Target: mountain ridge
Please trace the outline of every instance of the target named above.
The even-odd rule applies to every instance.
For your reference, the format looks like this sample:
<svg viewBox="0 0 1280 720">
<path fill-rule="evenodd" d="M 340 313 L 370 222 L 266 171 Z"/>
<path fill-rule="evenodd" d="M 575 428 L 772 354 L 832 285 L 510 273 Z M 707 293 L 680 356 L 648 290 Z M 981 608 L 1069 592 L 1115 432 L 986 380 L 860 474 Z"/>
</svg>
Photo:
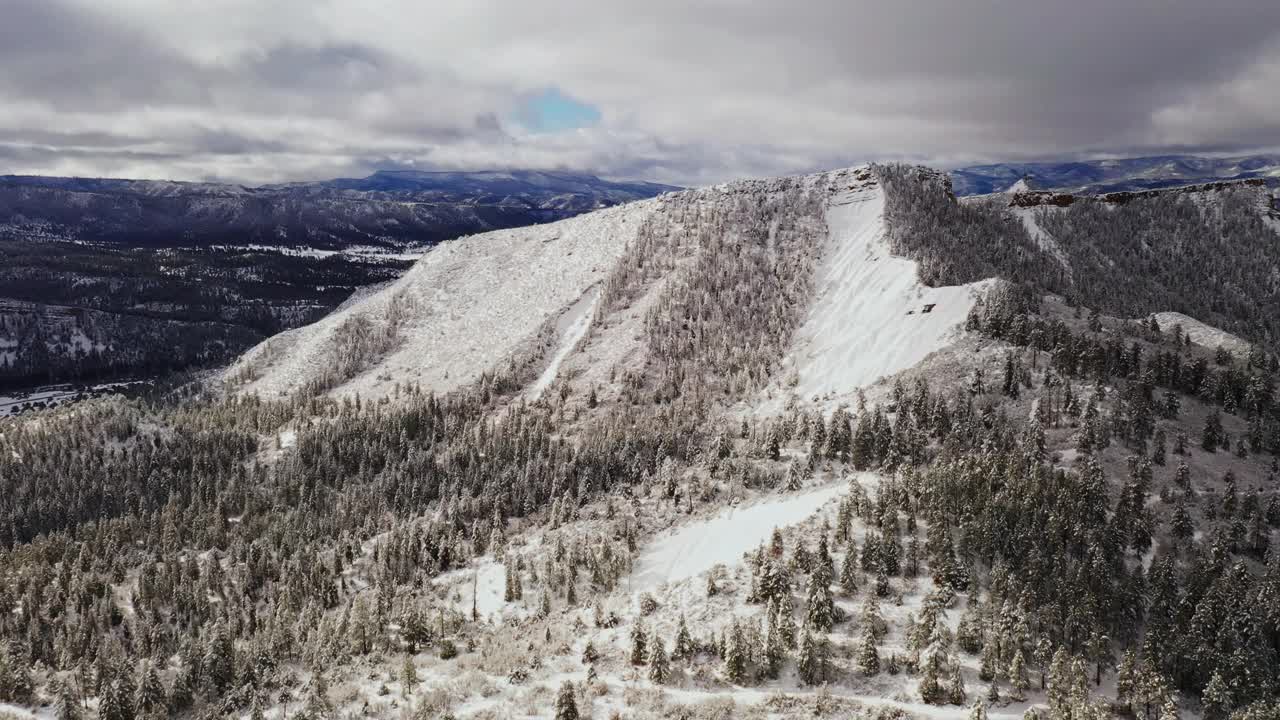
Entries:
<svg viewBox="0 0 1280 720">
<path fill-rule="evenodd" d="M 1000 163 L 962 167 L 950 172 L 957 195 L 978 195 L 1006 191 L 1019 181 L 1029 180 L 1036 190 L 1067 192 L 1075 194 L 1099 194 L 1111 192 L 1147 190 L 1220 181 L 1256 178 L 1280 184 L 1280 155 L 1250 155 L 1216 158 L 1191 155 L 1162 155 L 1147 157 L 1061 162 Z"/>
</svg>

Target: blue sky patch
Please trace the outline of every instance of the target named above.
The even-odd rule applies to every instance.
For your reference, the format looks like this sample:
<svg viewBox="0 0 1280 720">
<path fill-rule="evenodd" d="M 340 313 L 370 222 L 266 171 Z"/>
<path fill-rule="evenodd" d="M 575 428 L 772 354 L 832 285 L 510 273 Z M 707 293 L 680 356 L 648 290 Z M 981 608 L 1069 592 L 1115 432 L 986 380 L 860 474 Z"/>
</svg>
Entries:
<svg viewBox="0 0 1280 720">
<path fill-rule="evenodd" d="M 593 126 L 601 121 L 601 113 L 595 106 L 570 97 L 557 88 L 553 87 L 531 96 L 525 102 L 518 112 L 516 118 L 521 125 L 534 132 L 557 132 Z"/>
</svg>

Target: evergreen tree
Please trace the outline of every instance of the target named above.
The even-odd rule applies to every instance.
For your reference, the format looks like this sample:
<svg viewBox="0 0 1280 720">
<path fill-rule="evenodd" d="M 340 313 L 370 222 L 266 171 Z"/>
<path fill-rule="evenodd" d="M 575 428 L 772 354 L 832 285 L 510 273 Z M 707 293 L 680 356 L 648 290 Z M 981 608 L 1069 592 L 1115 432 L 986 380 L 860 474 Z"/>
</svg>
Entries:
<svg viewBox="0 0 1280 720">
<path fill-rule="evenodd" d="M 637 620 L 634 624 L 631 633 L 631 640 L 632 646 L 630 656 L 630 663 L 634 666 L 641 666 L 647 663 L 647 635 L 645 627 L 641 621 Z"/>
<path fill-rule="evenodd" d="M 741 684 L 746 680 L 747 664 L 747 653 L 740 625 L 735 620 L 726 633 L 724 654 L 725 672 L 727 679 L 734 684 Z"/>
<path fill-rule="evenodd" d="M 1229 716 L 1234 706 L 1229 686 L 1221 672 L 1214 672 L 1204 689 L 1202 697 L 1202 705 L 1205 720 L 1221 720 Z"/>
<path fill-rule="evenodd" d="M 555 720 L 576 720 L 580 717 L 576 702 L 575 693 L 573 685 L 570 681 L 566 680 L 562 684 L 558 693 L 555 704 Z"/>
<path fill-rule="evenodd" d="M 825 639 L 819 637 L 816 632 L 807 627 L 803 630 L 798 659 L 798 671 L 801 682 L 806 685 L 815 686 L 825 681 L 826 675 Z"/>
<path fill-rule="evenodd" d="M 810 579 L 807 612 L 807 618 L 809 625 L 816 629 L 824 632 L 830 630 L 836 619 L 837 610 L 834 604 L 830 586 L 831 581 L 829 568 L 825 563 L 817 562 L 814 572 Z"/>
<path fill-rule="evenodd" d="M 659 638 L 652 638 L 649 644 L 649 677 L 652 682 L 659 685 L 665 684 L 669 676 L 670 670 L 667 654 L 664 648 L 664 644 Z"/>
<path fill-rule="evenodd" d="M 880 672 L 880 662 L 875 635 L 871 628 L 865 627 L 863 632 L 857 655 L 858 670 L 865 676 L 874 676 Z"/>
<path fill-rule="evenodd" d="M 151 718 L 164 716 L 166 708 L 166 693 L 154 668 L 150 662 L 144 661 L 140 670 L 137 690 L 134 704 L 136 717 L 141 718 Z"/>
<path fill-rule="evenodd" d="M 674 659 L 685 661 L 691 660 L 695 652 L 695 648 L 693 640 L 688 630 L 684 614 L 682 613 L 679 620 L 672 656 Z"/>
<path fill-rule="evenodd" d="M 100 720 L 135 720 L 133 699 L 130 695 L 129 688 L 122 678 L 116 678 L 107 685 L 100 700 L 99 713 Z"/>
<path fill-rule="evenodd" d="M 1024 700 L 1026 696 L 1026 691 L 1031 687 L 1027 672 L 1025 658 L 1020 646 L 1015 652 L 1008 671 L 1009 682 L 1013 690 L 1012 695 L 1013 699 L 1019 701 Z"/>
<path fill-rule="evenodd" d="M 413 693 L 415 687 L 419 680 L 416 668 L 411 655 L 406 655 L 403 660 L 400 674 L 403 691 L 406 696 Z"/>
<path fill-rule="evenodd" d="M 82 716 L 80 705 L 73 695 L 67 682 L 55 681 L 50 689 L 54 700 L 51 710 L 54 720 L 80 720 Z"/>
</svg>

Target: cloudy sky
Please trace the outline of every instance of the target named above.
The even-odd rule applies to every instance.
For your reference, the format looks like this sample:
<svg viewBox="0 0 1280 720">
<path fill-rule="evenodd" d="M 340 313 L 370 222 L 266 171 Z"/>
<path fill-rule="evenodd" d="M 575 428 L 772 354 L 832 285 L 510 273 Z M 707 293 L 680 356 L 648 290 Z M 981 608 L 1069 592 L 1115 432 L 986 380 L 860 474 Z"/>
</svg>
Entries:
<svg viewBox="0 0 1280 720">
<path fill-rule="evenodd" d="M 1280 3 L 1275 0 L 914 0 L 871 2 L 864 0 L 244 0 L 0 0 L 0 172 L 264 182 L 361 175 L 378 168 L 463 169 L 510 167 L 560 168 L 686 184 L 827 168 L 873 159 L 904 159 L 948 166 L 983 161 L 1188 151 L 1223 153 L 1280 147 Z"/>
</svg>

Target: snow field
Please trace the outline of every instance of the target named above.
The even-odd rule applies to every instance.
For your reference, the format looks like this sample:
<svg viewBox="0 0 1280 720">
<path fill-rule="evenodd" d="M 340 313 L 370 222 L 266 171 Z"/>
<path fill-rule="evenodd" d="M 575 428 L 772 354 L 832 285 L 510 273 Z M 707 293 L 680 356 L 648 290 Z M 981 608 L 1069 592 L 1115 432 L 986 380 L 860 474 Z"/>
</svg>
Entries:
<svg viewBox="0 0 1280 720">
<path fill-rule="evenodd" d="M 548 365 L 539 377 L 530 387 L 528 393 L 531 400 L 537 400 L 554 381 L 564 361 L 586 335 L 591 325 L 601 288 L 597 285 L 591 288 L 559 317 L 556 324 L 557 348 Z"/>
<path fill-rule="evenodd" d="M 1219 346 L 1238 356 L 1248 355 L 1251 346 L 1248 342 L 1230 333 L 1181 313 L 1173 312 L 1160 312 L 1153 315 L 1163 332 L 1170 332 L 1175 326 L 1180 325 L 1187 336 L 1196 344 L 1209 349 L 1213 349 Z"/>
<path fill-rule="evenodd" d="M 700 575 L 719 565 L 734 565 L 742 563 L 744 555 L 769 539 L 775 527 L 783 527 L 799 523 L 848 490 L 847 481 L 837 481 L 822 486 L 786 495 L 778 495 L 745 507 L 728 507 L 711 518 L 690 523 L 656 539 L 640 554 L 630 581 L 630 590 L 636 593 L 655 590 L 664 585 Z"/>
<path fill-rule="evenodd" d="M 958 336 L 961 326 L 979 295 L 988 287 L 990 280 L 961 286 L 930 288 L 918 282 L 916 262 L 891 256 L 885 234 L 883 190 L 877 185 L 866 185 L 833 194 L 827 213 L 830 241 L 815 275 L 816 291 L 810 310 L 784 366 L 790 366 L 794 386 L 781 390 L 804 401 L 816 402 L 829 412 L 842 403 L 852 403 L 859 389 L 911 367 L 935 351 L 945 348 Z"/>
<path fill-rule="evenodd" d="M 425 391 L 446 392 L 469 383 L 530 343 L 547 319 L 572 309 L 588 289 L 606 276 L 654 205 L 654 201 L 640 201 L 549 224 L 487 233 L 445 243 L 428 253 L 399 281 L 309 326 L 278 335 L 252 350 L 228 371 L 228 379 L 249 367 L 259 375 L 238 390 L 272 396 L 286 395 L 323 374 L 343 350 L 336 339 L 339 327 L 352 318 L 363 317 L 378 331 L 388 328 L 390 315 L 398 315 L 391 347 L 366 370 L 336 389 L 335 393 L 374 399 L 391 395 L 396 384 L 419 383 Z"/>
</svg>

